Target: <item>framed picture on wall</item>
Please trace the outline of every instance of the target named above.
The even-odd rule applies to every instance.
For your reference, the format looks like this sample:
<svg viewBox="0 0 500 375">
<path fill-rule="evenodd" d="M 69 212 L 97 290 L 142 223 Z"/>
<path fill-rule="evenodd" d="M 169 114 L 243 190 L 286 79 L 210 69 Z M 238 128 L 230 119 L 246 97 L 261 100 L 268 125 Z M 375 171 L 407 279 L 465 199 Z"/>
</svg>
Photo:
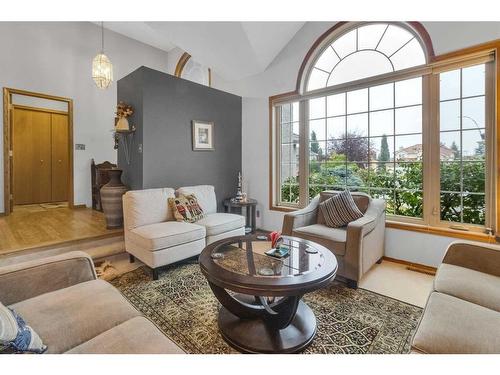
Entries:
<svg viewBox="0 0 500 375">
<path fill-rule="evenodd" d="M 210 151 L 214 150 L 214 122 L 208 122 L 193 120 L 192 123 L 193 145 L 193 151 Z"/>
</svg>

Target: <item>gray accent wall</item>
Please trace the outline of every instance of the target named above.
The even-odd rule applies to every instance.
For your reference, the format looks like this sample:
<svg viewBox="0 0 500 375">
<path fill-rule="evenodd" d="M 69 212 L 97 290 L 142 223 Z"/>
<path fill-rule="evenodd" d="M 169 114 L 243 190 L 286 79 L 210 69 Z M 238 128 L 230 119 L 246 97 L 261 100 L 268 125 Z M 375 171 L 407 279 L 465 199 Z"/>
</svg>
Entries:
<svg viewBox="0 0 500 375">
<path fill-rule="evenodd" d="M 240 97 L 148 68 L 142 67 L 118 81 L 118 99 L 132 105 L 135 111 L 129 122 L 138 128 L 134 137 L 130 166 L 125 161 L 122 145 L 118 148 L 118 164 L 124 171 L 123 182 L 134 189 L 165 187 L 177 188 L 183 186 L 206 184 L 215 186 L 219 209 L 222 210 L 222 200 L 236 195 L 237 175 L 241 170 L 242 144 L 241 131 L 242 102 Z M 209 121 L 214 122 L 215 151 L 192 151 L 192 120 Z M 138 150 L 142 142 L 142 155 Z"/>
</svg>

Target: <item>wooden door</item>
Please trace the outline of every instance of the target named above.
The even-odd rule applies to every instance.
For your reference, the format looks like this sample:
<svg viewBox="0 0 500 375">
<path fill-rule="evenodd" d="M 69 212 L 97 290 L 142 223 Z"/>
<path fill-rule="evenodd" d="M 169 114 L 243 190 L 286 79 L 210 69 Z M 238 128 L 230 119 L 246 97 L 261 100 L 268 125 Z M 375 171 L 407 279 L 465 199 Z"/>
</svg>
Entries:
<svg viewBox="0 0 500 375">
<path fill-rule="evenodd" d="M 51 176 L 52 193 L 51 198 L 51 202 L 62 202 L 68 200 L 69 170 L 69 139 L 68 116 L 64 114 L 59 114 L 51 113 L 51 120 L 52 125 L 51 130 L 51 141 L 52 145 L 51 154 L 52 163 Z"/>
<path fill-rule="evenodd" d="M 13 148 L 12 164 L 13 178 L 13 192 L 14 204 L 26 204 L 50 202 L 52 198 L 51 183 L 51 114 L 46 112 L 37 111 L 15 108 L 13 112 L 12 144 Z"/>
</svg>

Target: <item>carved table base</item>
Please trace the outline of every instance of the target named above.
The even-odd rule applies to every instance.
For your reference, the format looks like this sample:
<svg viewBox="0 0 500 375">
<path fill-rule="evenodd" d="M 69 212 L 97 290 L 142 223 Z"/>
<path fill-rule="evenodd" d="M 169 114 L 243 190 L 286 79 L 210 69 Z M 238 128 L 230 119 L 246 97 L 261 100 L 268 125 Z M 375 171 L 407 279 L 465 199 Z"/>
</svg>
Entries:
<svg viewBox="0 0 500 375">
<path fill-rule="evenodd" d="M 277 298 L 273 301 L 268 301 L 267 297 L 257 297 L 240 294 L 232 296 L 224 289 L 210 283 L 211 288 L 218 299 L 223 306 L 219 311 L 218 323 L 223 337 L 230 345 L 241 352 L 254 353 L 295 353 L 304 350 L 312 341 L 316 332 L 316 319 L 313 312 L 305 303 L 300 300 L 301 296 L 296 296 Z"/>
</svg>

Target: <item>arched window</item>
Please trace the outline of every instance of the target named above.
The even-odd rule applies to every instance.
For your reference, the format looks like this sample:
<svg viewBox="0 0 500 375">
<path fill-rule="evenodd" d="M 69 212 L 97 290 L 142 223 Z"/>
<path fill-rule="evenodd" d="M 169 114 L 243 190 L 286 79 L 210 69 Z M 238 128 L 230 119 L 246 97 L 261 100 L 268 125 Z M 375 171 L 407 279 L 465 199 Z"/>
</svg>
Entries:
<svg viewBox="0 0 500 375">
<path fill-rule="evenodd" d="M 300 69 L 296 92 L 271 98 L 273 126 L 271 206 L 281 210 L 304 207 L 320 192 L 326 190 L 346 190 L 364 192 L 375 198 L 383 198 L 387 204 L 386 214 L 392 220 L 436 227 L 477 231 L 494 226 L 496 214 L 494 205 L 487 205 L 496 199 L 495 190 L 490 188 L 496 167 L 487 161 L 494 160 L 494 143 L 487 135 L 493 133 L 495 72 L 495 55 L 488 46 L 465 55 L 455 54 L 448 58 L 435 58 L 429 36 L 420 24 L 415 22 L 338 23 L 317 40 L 308 53 Z"/>
<path fill-rule="evenodd" d="M 363 25 L 350 30 L 337 37 L 332 41 L 326 44 L 318 55 L 307 77 L 306 91 L 310 91 L 405 69 L 426 64 L 427 60 L 425 51 L 421 38 L 410 29 L 397 24 L 377 23 Z"/>
</svg>

